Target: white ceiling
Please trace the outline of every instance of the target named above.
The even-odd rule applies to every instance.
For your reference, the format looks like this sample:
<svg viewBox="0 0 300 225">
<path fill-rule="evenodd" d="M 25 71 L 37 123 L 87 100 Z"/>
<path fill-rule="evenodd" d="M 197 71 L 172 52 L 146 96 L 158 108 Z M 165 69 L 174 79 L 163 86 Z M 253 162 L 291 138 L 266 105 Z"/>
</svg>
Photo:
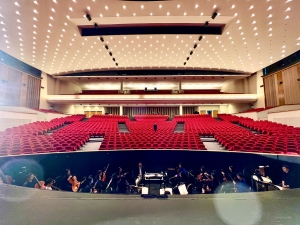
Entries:
<svg viewBox="0 0 300 225">
<path fill-rule="evenodd" d="M 300 7 L 300 0 L 183 0 L 143 2 L 108 0 L 0 0 L 0 49 L 17 58 L 47 73 L 52 74 L 79 71 L 116 69 L 115 64 L 104 48 L 104 44 L 108 44 L 118 62 L 120 68 L 174 68 L 236 70 L 240 72 L 249 73 L 255 72 L 287 56 L 300 49 L 300 15 L 298 11 Z M 155 22 L 157 18 L 166 17 L 170 21 L 181 23 L 184 16 L 193 23 L 204 23 L 203 18 L 211 16 L 215 10 L 220 14 L 216 19 L 232 18 L 225 28 L 223 35 L 205 35 L 202 41 L 198 42 L 199 35 L 137 35 L 105 37 L 105 43 L 100 42 L 99 37 L 81 37 L 75 24 L 73 20 L 82 19 L 87 12 L 99 22 L 116 21 L 116 17 L 125 24 L 127 20 L 132 23 L 144 20 Z M 182 65 L 188 55 L 195 42 L 200 44 L 185 67 Z M 90 23 L 86 20 L 86 24 L 93 24 L 93 19 Z M 195 21 L 198 16 L 199 20 Z"/>
</svg>

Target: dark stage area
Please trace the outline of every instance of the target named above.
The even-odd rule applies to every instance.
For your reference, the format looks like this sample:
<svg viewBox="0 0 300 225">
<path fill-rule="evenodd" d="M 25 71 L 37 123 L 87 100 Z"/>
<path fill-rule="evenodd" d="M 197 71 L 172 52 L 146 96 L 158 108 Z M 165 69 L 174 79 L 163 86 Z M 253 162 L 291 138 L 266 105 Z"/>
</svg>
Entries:
<svg viewBox="0 0 300 225">
<path fill-rule="evenodd" d="M 113 151 L 75 152 L 29 155 L 4 157 L 0 157 L 0 168 L 4 173 L 13 177 L 15 184 L 20 185 L 24 183 L 26 176 L 29 172 L 36 174 L 40 181 L 50 177 L 54 178 L 64 175 L 65 169 L 70 168 L 73 174 L 76 175 L 79 181 L 85 176 L 94 176 L 99 169 L 103 169 L 110 163 L 107 173 L 109 176 L 116 172 L 118 166 L 122 167 L 124 172 L 129 172 L 127 179 L 132 185 L 134 180 L 131 180 L 131 172 L 137 165 L 140 160 L 145 167 L 146 172 L 154 173 L 167 172 L 169 176 L 173 176 L 178 163 L 182 162 L 187 170 L 192 171 L 196 177 L 201 165 L 209 169 L 218 171 L 222 168 L 228 168 L 229 165 L 234 166 L 236 172 L 244 172 L 248 185 L 252 186 L 250 177 L 259 166 L 269 166 L 266 170 L 266 175 L 272 179 L 274 185 L 281 182 L 281 176 L 282 172 L 281 167 L 284 164 L 288 164 L 293 172 L 299 179 L 300 163 L 300 157 L 282 155 L 266 154 L 256 154 L 236 152 L 220 151 L 196 151 L 164 150 L 149 150 L 119 151 L 115 150 Z M 20 171 L 24 171 L 23 167 L 27 168 L 25 172 L 20 173 Z"/>
<path fill-rule="evenodd" d="M 11 186 L 2 185 L 0 187 L 0 224 L 11 225 L 21 224 L 24 225 L 38 225 L 42 224 L 46 225 L 79 224 L 91 225 L 112 224 L 124 224 L 128 225 L 139 224 L 172 224 L 176 225 L 187 224 L 219 225 L 228 224 L 240 225 L 253 224 L 273 225 L 275 224 L 294 225 L 299 224 L 299 210 L 300 190 L 278 191 L 271 192 L 207 195 L 203 195 L 171 196 L 167 199 L 144 199 L 138 196 L 130 195 L 109 195 L 105 194 L 99 195 L 50 191 Z"/>
</svg>

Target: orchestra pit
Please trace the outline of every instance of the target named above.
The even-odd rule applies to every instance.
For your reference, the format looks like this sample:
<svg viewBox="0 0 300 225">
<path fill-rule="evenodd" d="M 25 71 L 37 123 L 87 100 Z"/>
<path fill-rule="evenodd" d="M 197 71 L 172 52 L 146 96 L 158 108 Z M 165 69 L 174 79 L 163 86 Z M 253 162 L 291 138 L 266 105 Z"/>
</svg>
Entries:
<svg viewBox="0 0 300 225">
<path fill-rule="evenodd" d="M 300 169 L 300 59 L 299 0 L 161 0 L 151 1 L 129 0 L 0 0 L 0 224 L 52 224 L 91 224 L 192 224 L 237 225 L 273 224 L 299 225 Z"/>
</svg>

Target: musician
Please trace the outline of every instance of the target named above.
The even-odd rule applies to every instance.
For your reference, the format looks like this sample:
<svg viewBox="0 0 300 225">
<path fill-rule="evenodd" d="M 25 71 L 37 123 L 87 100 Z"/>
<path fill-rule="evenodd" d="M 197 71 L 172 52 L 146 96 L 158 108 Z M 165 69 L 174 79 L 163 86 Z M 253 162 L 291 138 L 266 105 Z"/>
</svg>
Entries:
<svg viewBox="0 0 300 225">
<path fill-rule="evenodd" d="M 52 190 L 52 185 L 53 185 L 55 180 L 51 178 L 49 178 L 45 181 L 44 186 L 44 188 L 42 189 L 48 190 Z"/>
<path fill-rule="evenodd" d="M 71 173 L 71 170 L 70 169 L 66 169 L 65 176 L 64 174 L 63 179 L 61 185 L 61 189 L 65 191 L 72 191 L 72 184 L 70 183 L 70 179 L 74 178 L 73 177 Z"/>
<path fill-rule="evenodd" d="M 103 193 L 105 191 L 107 184 L 107 183 L 103 181 L 104 174 L 103 174 L 102 170 L 98 170 L 97 174 L 95 176 L 93 185 L 93 189 L 97 189 L 97 193 Z"/>
<path fill-rule="evenodd" d="M 236 178 L 236 181 L 234 181 L 235 185 L 235 188 L 236 192 L 240 193 L 245 192 L 249 192 L 249 189 L 247 185 L 243 174 L 242 173 L 238 173 L 236 176 L 237 180 Z"/>
<path fill-rule="evenodd" d="M 125 175 L 126 177 L 127 173 L 124 173 L 122 168 L 120 166 L 118 172 L 117 170 L 115 177 L 116 175 L 117 185 L 117 192 L 122 193 L 126 193 L 127 191 L 127 187 L 128 189 L 129 185 L 127 181 Z"/>
<path fill-rule="evenodd" d="M 27 175 L 27 179 L 25 183 L 22 185 L 25 187 L 34 188 L 37 182 L 35 178 L 35 175 L 31 173 Z"/>
<path fill-rule="evenodd" d="M 92 177 L 93 176 L 90 176 L 80 185 L 81 189 L 80 187 L 80 192 L 89 193 L 93 191 L 92 187 L 93 188 L 94 181 Z"/>
<path fill-rule="evenodd" d="M 296 178 L 295 177 L 290 171 L 290 169 L 288 165 L 283 165 L 282 168 L 283 173 L 282 176 L 282 187 L 284 188 L 288 188 L 290 189 L 295 188 L 295 182 Z"/>
<path fill-rule="evenodd" d="M 139 162 L 137 168 L 132 171 L 132 176 L 135 181 L 136 187 L 144 180 L 145 171 L 145 167 L 142 164 L 142 162 Z"/>
<path fill-rule="evenodd" d="M 209 184 L 204 184 L 202 188 L 202 194 L 212 194 L 213 193 L 212 186 Z"/>
<path fill-rule="evenodd" d="M 206 186 L 209 184 L 211 184 L 213 180 L 212 179 L 210 174 L 209 174 L 204 166 L 203 165 L 200 169 L 199 173 L 196 180 L 195 186 L 196 190 L 201 191 L 201 189 L 203 194 L 203 190 L 206 190 Z"/>
<path fill-rule="evenodd" d="M 176 178 L 177 184 L 182 183 L 186 183 L 188 179 L 188 173 L 186 169 L 184 168 L 183 163 L 179 163 L 176 176 L 175 176 L 177 179 Z"/>
</svg>

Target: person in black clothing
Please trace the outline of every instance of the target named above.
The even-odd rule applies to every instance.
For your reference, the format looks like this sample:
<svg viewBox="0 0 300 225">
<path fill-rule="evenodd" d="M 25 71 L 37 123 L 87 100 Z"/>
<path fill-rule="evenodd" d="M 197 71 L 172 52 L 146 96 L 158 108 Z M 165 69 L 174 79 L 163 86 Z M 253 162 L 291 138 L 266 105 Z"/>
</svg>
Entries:
<svg viewBox="0 0 300 225">
<path fill-rule="evenodd" d="M 124 173 L 122 168 L 120 166 L 119 169 L 116 174 L 117 186 L 117 192 L 122 193 L 126 193 L 127 191 L 127 187 L 128 189 L 129 185 L 125 177 L 127 173 Z"/>
<path fill-rule="evenodd" d="M 158 128 L 156 122 L 153 127 L 155 132 L 156 132 Z"/>
<path fill-rule="evenodd" d="M 290 189 L 295 188 L 296 185 L 295 184 L 296 179 L 294 175 L 290 172 L 290 170 L 289 166 L 285 165 L 283 165 L 282 168 L 283 173 L 282 176 L 282 187 L 284 188 L 288 188 Z"/>
<path fill-rule="evenodd" d="M 81 189 L 80 187 L 80 192 L 88 193 L 92 192 L 93 182 L 94 184 L 92 176 L 90 176 L 80 185 Z"/>
<path fill-rule="evenodd" d="M 102 181 L 103 177 L 103 173 L 102 170 L 99 170 L 95 176 L 93 185 L 93 189 L 97 189 L 97 193 L 103 193 L 105 191 L 107 184 L 107 183 Z"/>
<path fill-rule="evenodd" d="M 72 177 L 70 169 L 66 169 L 66 172 L 63 178 L 61 185 L 61 189 L 65 191 L 72 191 L 72 184 L 69 182 Z"/>
<path fill-rule="evenodd" d="M 35 175 L 31 173 L 27 175 L 27 179 L 25 183 L 22 185 L 25 187 L 34 188 L 36 183 L 38 182 L 34 179 L 35 177 Z"/>
</svg>

